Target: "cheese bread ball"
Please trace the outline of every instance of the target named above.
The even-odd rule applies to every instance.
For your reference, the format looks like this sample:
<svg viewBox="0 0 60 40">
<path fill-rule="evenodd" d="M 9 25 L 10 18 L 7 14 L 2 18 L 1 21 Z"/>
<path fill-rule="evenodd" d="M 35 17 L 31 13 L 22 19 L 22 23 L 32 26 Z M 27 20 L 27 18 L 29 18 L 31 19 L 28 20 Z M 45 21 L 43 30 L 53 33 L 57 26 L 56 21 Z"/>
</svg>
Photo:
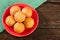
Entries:
<svg viewBox="0 0 60 40">
<path fill-rule="evenodd" d="M 26 16 L 25 15 L 23 12 L 19 11 L 15 13 L 14 18 L 17 22 L 23 22 L 24 21 Z"/>
<path fill-rule="evenodd" d="M 29 7 L 24 7 L 22 10 L 22 11 L 27 17 L 31 17 L 32 15 L 32 9 Z"/>
<path fill-rule="evenodd" d="M 22 9 L 18 6 L 12 6 L 10 10 L 10 14 L 13 16 L 16 12 L 21 10 Z"/>
<path fill-rule="evenodd" d="M 8 26 L 10 26 L 14 25 L 15 21 L 12 16 L 7 16 L 6 20 L 5 21 Z"/>
<path fill-rule="evenodd" d="M 23 32 L 25 28 L 23 23 L 19 23 L 17 22 L 14 26 L 14 31 L 18 33 L 22 33 Z"/>
<path fill-rule="evenodd" d="M 34 24 L 34 20 L 31 18 L 26 18 L 24 22 L 26 28 L 32 28 Z"/>
</svg>

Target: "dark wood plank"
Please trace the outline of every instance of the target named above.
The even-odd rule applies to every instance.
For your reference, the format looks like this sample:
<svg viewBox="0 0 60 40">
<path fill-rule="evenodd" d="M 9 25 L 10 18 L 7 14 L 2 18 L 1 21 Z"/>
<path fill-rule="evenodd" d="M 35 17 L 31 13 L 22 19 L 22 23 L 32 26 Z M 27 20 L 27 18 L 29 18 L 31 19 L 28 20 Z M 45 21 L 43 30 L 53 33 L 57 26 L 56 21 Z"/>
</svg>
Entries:
<svg viewBox="0 0 60 40">
<path fill-rule="evenodd" d="M 60 3 L 60 0 L 48 0 L 46 1 L 51 2 Z"/>
<path fill-rule="evenodd" d="M 41 26 L 45 26 L 43 28 L 56 28 L 60 28 L 60 27 L 56 27 L 59 26 L 60 26 L 60 5 L 58 4 L 57 4 L 46 3 L 42 5 L 36 9 L 38 11 L 39 17 L 39 24 L 39 28 L 41 28 L 43 27 L 40 27 Z M 52 26 L 53 26 L 54 27 L 52 27 Z"/>
<path fill-rule="evenodd" d="M 25 37 L 20 38 L 12 36 L 5 31 L 2 33 L 0 33 L 1 35 L 0 36 L 0 40 L 60 40 L 60 29 L 38 29 L 30 35 Z"/>
</svg>

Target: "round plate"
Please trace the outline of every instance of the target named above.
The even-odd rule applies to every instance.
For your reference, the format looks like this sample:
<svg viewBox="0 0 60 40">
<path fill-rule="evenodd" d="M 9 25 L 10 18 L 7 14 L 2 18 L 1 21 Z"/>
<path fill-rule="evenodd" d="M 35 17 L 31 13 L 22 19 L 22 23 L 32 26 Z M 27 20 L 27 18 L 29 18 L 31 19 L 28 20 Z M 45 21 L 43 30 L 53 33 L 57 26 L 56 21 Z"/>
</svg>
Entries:
<svg viewBox="0 0 60 40">
<path fill-rule="evenodd" d="M 26 4 L 14 4 L 10 6 L 5 10 L 2 20 L 2 22 L 6 31 L 10 34 L 14 36 L 21 37 L 23 37 L 29 35 L 33 32 L 34 32 L 37 27 L 39 19 L 38 18 L 38 14 L 36 10 L 30 6 Z M 8 15 L 9 15 L 10 9 L 12 6 L 16 6 L 15 5 L 20 7 L 21 9 L 27 6 L 28 8 L 29 6 L 32 10 L 32 17 L 34 20 L 34 25 L 31 29 L 27 29 L 25 28 L 24 32 L 19 34 L 14 31 L 13 28 L 7 26 L 9 25 L 6 25 L 5 20 Z"/>
</svg>

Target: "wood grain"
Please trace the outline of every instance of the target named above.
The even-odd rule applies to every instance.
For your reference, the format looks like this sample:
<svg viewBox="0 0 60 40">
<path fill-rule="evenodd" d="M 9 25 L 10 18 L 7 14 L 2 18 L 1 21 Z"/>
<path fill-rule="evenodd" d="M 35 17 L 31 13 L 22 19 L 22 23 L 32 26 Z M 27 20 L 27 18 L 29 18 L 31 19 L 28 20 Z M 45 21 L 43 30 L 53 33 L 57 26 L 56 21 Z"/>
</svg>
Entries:
<svg viewBox="0 0 60 40">
<path fill-rule="evenodd" d="M 46 1 L 51 2 L 60 3 L 60 0 L 48 0 Z"/>
<path fill-rule="evenodd" d="M 37 30 L 36 28 L 36 32 L 35 30 L 31 35 L 24 37 L 21 38 L 15 37 L 11 35 L 5 31 L 1 33 L 0 34 L 0 40 L 60 40 L 60 4 L 59 3 L 55 4 L 57 3 L 51 3 L 51 1 L 49 0 L 48 1 L 44 3 L 44 4 L 40 6 L 36 9 L 38 13 L 39 17 L 39 24 Z M 52 0 L 52 1 L 53 1 L 54 0 Z M 49 1 L 50 1 L 50 2 L 49 3 Z M 60 0 L 59 0 L 59 1 L 60 1 Z"/>
<path fill-rule="evenodd" d="M 60 28 L 59 25 L 60 27 L 60 5 L 58 4 L 46 3 L 41 6 L 37 8 L 37 9 L 39 16 L 39 23 L 39 28 Z M 40 27 L 40 26 L 44 26 L 42 27 Z M 51 27 L 52 26 L 54 27 Z M 57 26 L 59 27 L 56 27 Z"/>
<path fill-rule="evenodd" d="M 11 35 L 9 35 L 5 30 L 0 36 L 0 40 L 60 40 L 60 29 L 35 29 L 37 30 L 30 35 L 22 38 L 15 37 Z"/>
</svg>

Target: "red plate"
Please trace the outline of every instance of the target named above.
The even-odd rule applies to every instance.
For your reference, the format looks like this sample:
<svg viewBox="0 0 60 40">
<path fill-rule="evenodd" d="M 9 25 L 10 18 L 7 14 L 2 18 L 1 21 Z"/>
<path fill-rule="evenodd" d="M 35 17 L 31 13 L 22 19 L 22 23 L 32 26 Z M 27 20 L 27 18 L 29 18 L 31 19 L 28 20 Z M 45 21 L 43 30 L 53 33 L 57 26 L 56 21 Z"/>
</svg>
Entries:
<svg viewBox="0 0 60 40">
<path fill-rule="evenodd" d="M 36 10 L 30 6 L 26 4 L 20 4 L 22 3 L 18 4 L 14 4 L 8 7 L 5 11 L 2 18 L 2 23 L 6 31 L 10 34 L 14 36 L 21 37 L 23 37 L 29 35 L 33 32 L 34 32 L 38 25 L 39 17 L 38 19 L 38 14 Z M 9 25 L 6 25 L 5 21 L 6 17 L 10 14 L 9 11 L 10 13 L 10 8 L 15 5 L 16 5 L 20 7 L 21 8 L 23 8 L 27 6 L 31 8 L 33 13 L 32 18 L 33 18 L 35 23 L 34 22 L 34 26 L 30 29 L 25 28 L 24 32 L 19 34 L 20 33 L 16 33 L 13 29 L 13 28 L 7 26 Z"/>
</svg>

